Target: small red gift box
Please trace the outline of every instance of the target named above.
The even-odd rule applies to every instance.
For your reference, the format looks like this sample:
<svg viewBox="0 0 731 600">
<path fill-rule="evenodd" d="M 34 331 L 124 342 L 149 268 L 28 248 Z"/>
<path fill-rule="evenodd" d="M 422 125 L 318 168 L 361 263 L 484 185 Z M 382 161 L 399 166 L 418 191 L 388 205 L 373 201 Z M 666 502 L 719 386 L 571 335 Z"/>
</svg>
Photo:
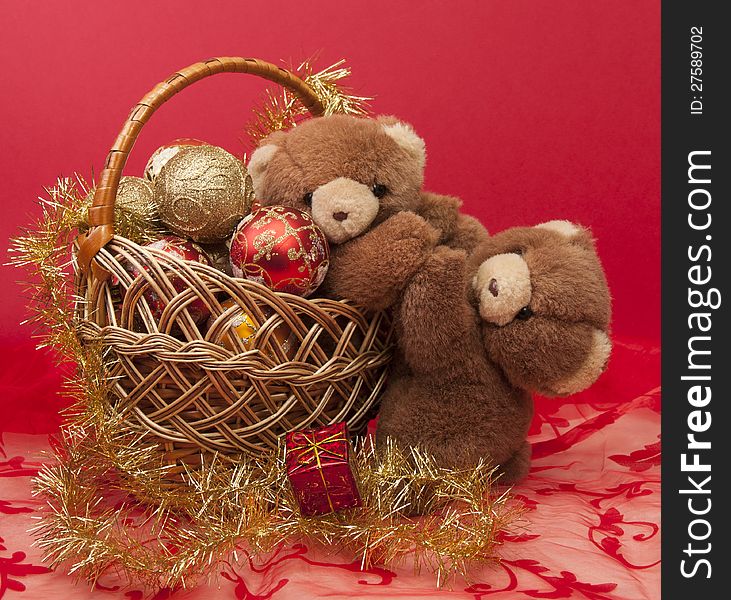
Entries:
<svg viewBox="0 0 731 600">
<path fill-rule="evenodd" d="M 352 451 L 348 441 L 345 423 L 338 423 L 319 429 L 289 432 L 286 437 L 286 464 L 288 477 L 302 514 L 306 516 L 320 515 L 360 506 L 361 500 L 350 461 Z"/>
</svg>

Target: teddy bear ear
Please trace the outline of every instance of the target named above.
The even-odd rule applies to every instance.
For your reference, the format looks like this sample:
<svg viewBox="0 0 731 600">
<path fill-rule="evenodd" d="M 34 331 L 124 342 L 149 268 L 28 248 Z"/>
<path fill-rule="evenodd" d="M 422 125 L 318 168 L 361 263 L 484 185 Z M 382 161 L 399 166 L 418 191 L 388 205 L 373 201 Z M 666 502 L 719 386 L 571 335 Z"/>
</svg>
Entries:
<svg viewBox="0 0 731 600">
<path fill-rule="evenodd" d="M 419 168 L 424 169 L 426 158 L 425 141 L 419 137 L 411 126 L 392 117 L 381 117 L 379 120 L 384 132 L 390 137 L 411 156 L 417 161 Z"/>
<path fill-rule="evenodd" d="M 559 234 L 569 239 L 573 242 L 579 242 L 591 246 L 593 241 L 590 231 L 584 227 L 567 220 L 554 220 L 534 226 L 537 228 L 549 230 Z"/>
<path fill-rule="evenodd" d="M 259 147 L 252 153 L 247 166 L 247 170 L 252 179 L 254 190 L 257 197 L 261 198 L 261 194 L 263 185 L 264 177 L 269 163 L 279 148 L 277 145 L 268 143 Z"/>
</svg>

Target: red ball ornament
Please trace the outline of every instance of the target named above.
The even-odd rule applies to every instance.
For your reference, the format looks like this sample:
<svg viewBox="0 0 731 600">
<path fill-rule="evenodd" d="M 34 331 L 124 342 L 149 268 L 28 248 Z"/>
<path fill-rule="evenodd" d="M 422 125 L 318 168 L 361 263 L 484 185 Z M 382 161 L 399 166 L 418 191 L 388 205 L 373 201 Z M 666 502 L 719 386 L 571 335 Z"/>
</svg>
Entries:
<svg viewBox="0 0 731 600">
<path fill-rule="evenodd" d="M 151 249 L 159 250 L 182 260 L 197 262 L 211 266 L 211 261 L 202 249 L 196 244 L 176 236 L 168 235 L 144 246 Z M 168 303 L 156 293 L 150 289 L 144 295 L 155 319 L 159 319 Z M 202 321 L 210 316 L 210 312 L 203 300 L 197 299 L 186 305 L 187 311 L 196 322 Z M 186 284 L 180 277 L 170 276 L 170 280 L 176 292 L 183 292 L 186 288 Z M 136 277 L 140 275 L 139 269 L 132 268 L 131 272 Z"/>
<path fill-rule="evenodd" d="M 305 297 L 311 294 L 323 281 L 329 265 L 329 247 L 324 233 L 313 221 L 310 215 L 297 209 L 281 206 L 270 206 L 258 209 L 241 221 L 232 238 L 230 250 L 230 258 L 233 272 L 236 277 L 243 277 L 263 284 L 275 291 L 289 293 Z"/>
</svg>

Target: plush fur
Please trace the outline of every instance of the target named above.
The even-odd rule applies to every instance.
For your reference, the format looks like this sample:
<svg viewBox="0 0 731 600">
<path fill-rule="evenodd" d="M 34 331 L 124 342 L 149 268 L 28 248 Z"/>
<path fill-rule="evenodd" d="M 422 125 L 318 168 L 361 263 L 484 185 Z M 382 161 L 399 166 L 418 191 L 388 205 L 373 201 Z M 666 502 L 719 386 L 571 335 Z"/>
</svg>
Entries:
<svg viewBox="0 0 731 600">
<path fill-rule="evenodd" d="M 515 383 L 549 396 L 563 395 L 580 391 L 567 384 L 572 377 L 576 379 L 576 385 L 585 380 L 590 384 L 597 378 L 607 360 L 599 360 L 598 371 L 586 378 L 575 378 L 587 361 L 603 353 L 608 356 L 608 340 L 595 332 L 606 332 L 610 322 L 611 302 L 605 277 L 588 230 L 575 227 L 570 236 L 542 226 L 531 228 L 516 228 L 506 231 L 482 244 L 470 257 L 471 268 L 475 270 L 484 261 L 502 252 L 519 252 L 529 268 L 531 279 L 531 294 L 530 307 L 534 314 L 527 320 L 515 319 L 506 327 L 485 321 L 483 335 L 487 351 L 494 360 L 502 365 L 508 377 Z M 479 306 L 479 301 L 473 296 L 473 303 Z M 517 356 L 521 360 L 509 360 Z"/>
<path fill-rule="evenodd" d="M 373 119 L 333 116 L 309 120 L 286 133 L 274 133 L 253 154 L 249 166 L 259 201 L 264 205 L 281 204 L 309 211 L 331 241 L 331 264 L 322 292 L 335 297 L 352 299 L 369 310 L 393 309 L 398 345 L 389 383 L 383 397 L 377 439 L 380 444 L 389 435 L 400 444 L 425 446 L 443 466 L 470 466 L 483 459 L 499 463 L 507 481 L 516 481 L 528 471 L 531 450 L 525 439 L 532 414 L 531 390 L 551 395 L 569 394 L 592 383 L 604 367 L 608 354 L 609 293 L 589 232 L 566 222 L 552 222 L 536 228 L 516 228 L 491 237 L 477 220 L 461 213 L 459 199 L 422 191 L 425 146 L 411 128 L 391 117 Z M 526 319 L 521 311 L 523 301 L 533 313 Z"/>
</svg>

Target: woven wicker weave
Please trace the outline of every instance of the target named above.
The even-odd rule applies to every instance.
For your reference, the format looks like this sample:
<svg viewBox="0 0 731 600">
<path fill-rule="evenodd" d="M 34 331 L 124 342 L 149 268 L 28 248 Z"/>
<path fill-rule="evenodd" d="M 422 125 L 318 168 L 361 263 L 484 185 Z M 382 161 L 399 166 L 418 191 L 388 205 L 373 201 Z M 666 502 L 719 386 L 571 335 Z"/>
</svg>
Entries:
<svg viewBox="0 0 731 600">
<path fill-rule="evenodd" d="M 126 159 L 143 124 L 162 103 L 195 81 L 220 72 L 252 73 L 286 86 L 300 97 L 313 115 L 322 114 L 322 106 L 308 84 L 282 68 L 254 59 L 216 58 L 181 70 L 147 94 L 132 111 L 110 153 L 96 190 L 90 217 L 91 229 L 76 242 L 77 290 L 85 302 L 79 304 L 78 331 L 85 342 L 101 341 L 114 358 L 108 375 L 114 386 L 113 400 L 123 412 L 130 431 L 149 433 L 144 438 L 160 445 L 167 458 L 179 466 L 198 463 L 207 452 L 232 458 L 243 453 L 255 453 L 275 447 L 279 437 L 289 430 L 346 421 L 352 430 L 361 426 L 383 387 L 390 356 L 391 321 L 386 313 L 365 314 L 349 302 L 324 299 L 309 300 L 272 291 L 254 282 L 233 278 L 207 265 L 186 261 L 113 234 L 114 198 Z M 249 350 L 238 340 L 223 346 L 224 325 L 239 306 L 260 326 Z M 214 320 L 210 329 L 199 327 L 188 312 L 193 302 L 206 304 Z M 148 303 L 149 291 L 168 302 L 165 310 L 156 318 Z M 293 332 L 286 349 L 275 334 L 287 328 Z M 234 299 L 236 306 L 221 306 L 227 299 Z"/>
</svg>

